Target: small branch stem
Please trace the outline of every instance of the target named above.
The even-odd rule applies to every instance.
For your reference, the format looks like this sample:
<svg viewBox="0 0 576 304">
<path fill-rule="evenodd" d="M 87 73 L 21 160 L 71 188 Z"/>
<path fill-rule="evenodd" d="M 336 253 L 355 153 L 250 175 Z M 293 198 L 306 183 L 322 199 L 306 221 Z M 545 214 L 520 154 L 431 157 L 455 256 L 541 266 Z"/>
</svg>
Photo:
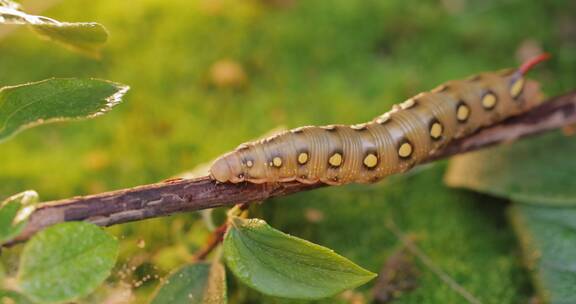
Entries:
<svg viewBox="0 0 576 304">
<path fill-rule="evenodd" d="M 192 257 L 193 261 L 201 261 L 205 259 L 223 240 L 226 232 L 229 226 L 227 221 L 215 229 L 210 237 L 209 237 L 205 246 Z M 244 203 L 237 205 L 238 211 L 243 211 L 249 208 L 249 203 Z"/>
<path fill-rule="evenodd" d="M 200 261 L 205 260 L 208 255 L 222 242 L 225 234 L 228 228 L 228 223 L 226 222 L 213 231 L 212 235 L 209 237 L 208 241 L 204 247 L 199 251 L 195 253 L 192 259 L 194 261 Z"/>
<path fill-rule="evenodd" d="M 206 176 L 194 179 L 175 180 L 87 196 L 80 196 L 41 204 L 30 216 L 28 225 L 13 243 L 24 241 L 43 228 L 57 223 L 69 221 L 87 221 L 102 226 L 106 226 L 187 212 L 264 200 L 268 198 L 288 195 L 325 186 L 324 184 L 316 184 L 308 185 L 295 182 L 268 184 L 259 184 L 243 183 L 239 184 L 217 183 Z M 452 142 L 448 146 L 429 157 L 426 161 L 432 161 L 453 155 L 483 148 L 500 143 L 505 143 L 524 137 L 576 123 L 576 91 L 549 99 L 551 100 L 524 114 L 487 128 L 470 136 Z"/>
</svg>

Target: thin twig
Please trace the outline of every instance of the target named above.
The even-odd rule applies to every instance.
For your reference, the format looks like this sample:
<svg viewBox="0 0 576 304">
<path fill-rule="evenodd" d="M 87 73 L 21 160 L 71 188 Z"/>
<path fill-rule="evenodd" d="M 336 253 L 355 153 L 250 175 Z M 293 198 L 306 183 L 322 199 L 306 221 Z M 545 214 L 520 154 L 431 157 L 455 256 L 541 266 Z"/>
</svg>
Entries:
<svg viewBox="0 0 576 304">
<path fill-rule="evenodd" d="M 223 240 L 223 239 L 228 227 L 228 223 L 226 222 L 213 231 L 212 235 L 209 238 L 205 246 L 199 251 L 195 253 L 192 259 L 194 261 L 201 261 L 205 259 Z"/>
<path fill-rule="evenodd" d="M 13 243 L 26 240 L 33 234 L 47 226 L 66 221 L 87 221 L 103 226 L 108 226 L 127 222 L 159 217 L 185 212 L 264 200 L 268 198 L 283 196 L 325 186 L 324 184 L 316 184 L 308 185 L 296 182 L 269 184 L 259 184 L 243 183 L 237 184 L 217 183 L 206 176 L 194 179 L 175 180 L 87 196 L 80 196 L 41 204 L 30 216 L 28 225 Z M 524 137 L 576 123 L 576 91 L 549 99 L 550 100 L 542 105 L 522 115 L 485 129 L 473 135 L 453 142 L 427 159 L 431 161 L 501 143 L 506 143 Z"/>
<path fill-rule="evenodd" d="M 394 234 L 411 253 L 415 256 L 442 281 L 468 301 L 469 303 L 476 304 L 481 304 L 481 301 L 475 297 L 454 280 L 438 266 L 417 246 L 408 238 L 404 235 L 396 225 L 392 219 L 388 220 L 386 225 L 389 230 Z"/>
<path fill-rule="evenodd" d="M 201 261 L 205 259 L 223 240 L 226 232 L 229 226 L 227 221 L 226 221 L 212 232 L 212 235 L 208 238 L 207 242 L 203 248 L 194 254 L 192 261 Z M 249 208 L 248 202 L 243 204 L 237 205 L 239 211 L 243 211 Z"/>
</svg>

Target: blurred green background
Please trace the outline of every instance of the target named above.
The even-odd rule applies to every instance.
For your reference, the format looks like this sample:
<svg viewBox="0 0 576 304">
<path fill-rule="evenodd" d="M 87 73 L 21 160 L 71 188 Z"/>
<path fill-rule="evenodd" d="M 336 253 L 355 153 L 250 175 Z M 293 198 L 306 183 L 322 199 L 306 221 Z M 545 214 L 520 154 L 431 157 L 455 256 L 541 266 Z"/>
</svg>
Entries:
<svg viewBox="0 0 576 304">
<path fill-rule="evenodd" d="M 465 77 L 474 73 L 517 65 L 524 56 L 544 50 L 553 54 L 552 60 L 532 73 L 549 96 L 573 89 L 576 79 L 576 1 L 531 1 L 519 0 L 491 1 L 444 0 L 440 1 L 402 1 L 194 0 L 87 1 L 71 0 L 46 2 L 29 0 L 29 7 L 50 7 L 41 14 L 67 21 L 95 21 L 107 26 L 111 36 L 100 60 L 91 59 L 37 39 L 31 31 L 6 29 L 0 32 L 0 86 L 12 85 L 54 77 L 97 77 L 127 84 L 132 87 L 124 103 L 105 116 L 88 121 L 50 125 L 26 131 L 0 147 L 0 198 L 28 189 L 37 190 L 44 201 L 156 182 L 203 164 L 242 143 L 279 126 L 294 127 L 311 124 L 354 123 L 365 121 L 388 110 L 391 105 L 447 80 Z M 385 221 L 392 218 L 405 233 L 415 236 L 417 244 L 435 263 L 471 293 L 487 303 L 523 303 L 535 295 L 527 273 L 523 269 L 518 245 L 504 214 L 505 201 L 445 187 L 442 182 L 445 161 L 372 185 L 354 185 L 320 190 L 268 201 L 251 213 L 265 219 L 274 227 L 333 249 L 371 271 L 378 272 L 389 255 L 400 246 L 397 238 L 385 228 Z M 187 214 L 109 228 L 121 239 L 122 254 L 115 273 L 89 301 L 98 302 L 114 296 L 143 302 L 167 272 L 188 261 L 209 234 L 197 214 Z M 397 303 L 458 303 L 464 300 L 421 264 L 417 289 L 401 296 Z M 283 303 L 288 301 L 266 297 L 241 286 L 230 277 L 230 298 L 232 303 Z M 369 300 L 373 282 L 354 292 L 347 292 L 323 303 L 362 303 Z"/>
</svg>

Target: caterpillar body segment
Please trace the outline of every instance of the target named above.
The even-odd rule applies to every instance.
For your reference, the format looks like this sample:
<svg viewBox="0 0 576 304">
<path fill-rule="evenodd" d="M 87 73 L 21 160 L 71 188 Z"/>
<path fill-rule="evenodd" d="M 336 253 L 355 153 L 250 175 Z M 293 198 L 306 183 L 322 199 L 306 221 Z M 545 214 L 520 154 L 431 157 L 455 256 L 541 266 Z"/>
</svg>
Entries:
<svg viewBox="0 0 576 304">
<path fill-rule="evenodd" d="M 332 185 L 375 182 L 386 176 L 408 170 L 453 140 L 470 134 L 480 129 L 524 112 L 540 103 L 542 99 L 537 83 L 525 80 L 523 76 L 535 64 L 546 59 L 548 55 L 541 55 L 525 63 L 518 69 L 482 73 L 464 80 L 449 81 L 428 92 L 421 93 L 407 100 L 369 122 L 356 125 L 307 126 L 295 129 L 258 141 L 243 144 L 233 151 L 222 156 L 215 161 L 210 170 L 211 177 L 220 182 L 238 182 L 267 183 L 297 181 L 310 184 L 320 182 Z"/>
</svg>

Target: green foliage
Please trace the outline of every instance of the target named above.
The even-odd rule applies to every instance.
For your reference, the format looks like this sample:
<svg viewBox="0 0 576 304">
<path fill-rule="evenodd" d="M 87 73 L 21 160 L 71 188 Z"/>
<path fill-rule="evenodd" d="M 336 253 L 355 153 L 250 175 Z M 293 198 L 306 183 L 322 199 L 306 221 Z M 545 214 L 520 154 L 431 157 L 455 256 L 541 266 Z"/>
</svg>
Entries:
<svg viewBox="0 0 576 304">
<path fill-rule="evenodd" d="M 576 141 L 563 135 L 559 132 L 555 132 L 533 139 L 520 141 L 512 145 L 504 145 L 487 150 L 462 155 L 453 158 L 445 179 L 449 186 L 461 187 L 500 196 L 527 203 L 552 205 L 557 206 L 576 206 L 576 164 L 574 157 L 576 150 Z"/>
<path fill-rule="evenodd" d="M 18 293 L 14 291 L 6 290 L 0 290 L 0 302 L 4 304 L 12 303 L 17 304 L 33 304 L 33 302 L 23 295 Z"/>
<path fill-rule="evenodd" d="M 558 132 L 519 142 L 509 146 L 502 146 L 487 150 L 455 157 L 446 176 L 447 183 L 453 186 L 466 188 L 508 198 L 516 202 L 510 213 L 516 231 L 522 241 L 524 251 L 523 254 L 534 274 L 536 284 L 543 297 L 553 303 L 571 303 L 576 301 L 576 227 L 576 185 L 574 177 L 576 173 L 576 165 L 572 158 L 576 150 L 576 144 L 573 139 Z"/>
<path fill-rule="evenodd" d="M 116 83 L 94 79 L 50 79 L 42 81 L 0 89 L 0 142 L 7 139 L 12 135 L 24 129 L 50 122 L 89 118 L 103 114 L 119 103 L 129 87 Z"/>
<path fill-rule="evenodd" d="M 217 261 L 212 263 L 198 263 L 184 266 L 176 271 L 166 278 L 165 282 L 161 285 L 151 304 L 162 304 L 166 303 L 181 304 L 217 304 L 226 303 L 226 279 L 224 266 Z"/>
<path fill-rule="evenodd" d="M 71 48 L 79 51 L 91 56 L 99 57 L 99 51 L 107 41 L 108 37 L 108 34 L 105 28 L 101 25 L 97 23 L 44 23 L 31 25 L 33 30 L 43 37 L 63 44 Z"/>
<path fill-rule="evenodd" d="M 337 254 L 332 250 L 286 234 L 271 227 L 262 220 L 258 219 L 242 219 L 234 216 L 231 220 L 231 226 L 227 232 L 224 241 L 224 253 L 227 264 L 236 276 L 243 282 L 255 289 L 265 294 L 286 298 L 309 299 L 316 299 L 331 296 L 344 290 L 357 287 L 373 279 L 377 275 L 364 269 L 345 258 Z"/>
<path fill-rule="evenodd" d="M 535 281 L 541 295 L 548 303 L 576 303 L 576 208 L 572 207 L 566 208 L 555 208 L 522 204 L 516 204 L 511 210 L 511 217 L 523 246 L 523 254 L 529 267 L 534 273 Z"/>
<path fill-rule="evenodd" d="M 105 28 L 101 25 L 97 23 L 76 23 L 60 22 L 56 20 L 42 16 L 37 16 L 28 14 L 20 10 L 20 6 L 16 3 L 8 0 L 2 0 L 0 3 L 0 24 L 20 24 L 29 26 L 42 37 L 61 43 L 66 46 L 84 53 L 91 56 L 98 57 L 101 48 L 106 42 L 108 38 L 108 34 Z"/>
<path fill-rule="evenodd" d="M 0 244 L 10 240 L 19 234 L 24 228 L 27 223 L 27 216 L 34 210 L 34 206 L 38 201 L 38 194 L 34 191 L 27 191 L 11 196 L 3 201 L 0 206 Z"/>
<path fill-rule="evenodd" d="M 54 225 L 40 232 L 27 242 L 22 254 L 18 276 L 18 282 L 22 291 L 31 298 L 39 302 L 58 302 L 69 301 L 88 294 L 103 282 L 109 275 L 116 261 L 118 250 L 117 240 L 105 232 L 100 227 L 84 222 L 70 222 Z"/>
</svg>

